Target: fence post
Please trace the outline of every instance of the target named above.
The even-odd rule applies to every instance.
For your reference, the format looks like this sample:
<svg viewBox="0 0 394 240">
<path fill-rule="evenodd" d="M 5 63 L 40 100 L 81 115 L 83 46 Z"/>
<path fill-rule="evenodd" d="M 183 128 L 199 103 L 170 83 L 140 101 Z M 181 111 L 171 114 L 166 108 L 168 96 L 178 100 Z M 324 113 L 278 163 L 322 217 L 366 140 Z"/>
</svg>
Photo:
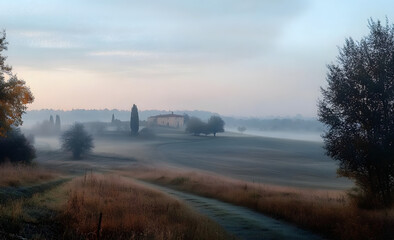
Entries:
<svg viewBox="0 0 394 240">
<path fill-rule="evenodd" d="M 101 228 L 102 216 L 102 212 L 100 212 L 98 225 L 97 232 L 97 240 L 100 240 L 100 234 Z"/>
</svg>

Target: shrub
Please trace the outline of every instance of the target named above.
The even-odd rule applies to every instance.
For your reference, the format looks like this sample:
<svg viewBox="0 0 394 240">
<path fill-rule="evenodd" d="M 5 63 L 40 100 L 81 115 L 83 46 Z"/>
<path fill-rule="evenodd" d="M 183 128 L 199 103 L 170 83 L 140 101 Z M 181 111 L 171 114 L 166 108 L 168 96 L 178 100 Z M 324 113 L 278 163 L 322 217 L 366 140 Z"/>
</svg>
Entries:
<svg viewBox="0 0 394 240">
<path fill-rule="evenodd" d="M 75 159 L 80 159 L 82 155 L 87 153 L 90 152 L 93 147 L 94 147 L 93 143 L 93 139 L 91 135 L 86 132 L 88 131 L 85 130 L 83 125 L 79 123 L 75 123 L 70 129 L 62 134 L 61 138 L 62 144 L 62 148 L 64 151 L 68 151 L 72 152 L 74 160 Z"/>
<path fill-rule="evenodd" d="M 30 163 L 36 156 L 34 147 L 32 145 L 25 136 L 21 133 L 19 129 L 13 129 L 7 133 L 7 137 L 0 137 L 0 162 L 4 162 L 8 161 L 12 163 Z"/>
<path fill-rule="evenodd" d="M 146 139 L 150 139 L 155 138 L 156 134 L 155 133 L 152 129 L 148 128 L 144 128 L 138 132 L 140 133 L 138 134 L 140 138 Z"/>
</svg>

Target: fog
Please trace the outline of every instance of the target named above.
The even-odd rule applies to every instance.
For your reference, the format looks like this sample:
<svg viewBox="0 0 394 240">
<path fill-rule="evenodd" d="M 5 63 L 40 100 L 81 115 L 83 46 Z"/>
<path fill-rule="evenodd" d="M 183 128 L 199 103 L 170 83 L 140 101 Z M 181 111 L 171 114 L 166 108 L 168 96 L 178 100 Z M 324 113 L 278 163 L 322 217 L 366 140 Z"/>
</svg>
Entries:
<svg viewBox="0 0 394 240">
<path fill-rule="evenodd" d="M 324 130 L 323 124 L 313 118 L 306 118 L 299 115 L 292 117 L 278 117 L 256 118 L 235 117 L 227 116 L 221 116 L 225 122 L 226 129 L 236 132 L 238 127 L 246 127 L 246 133 L 254 135 L 306 140 L 319 140 L 319 137 Z M 82 109 L 67 111 L 46 109 L 42 110 L 27 111 L 23 116 L 23 127 L 41 133 L 48 132 L 48 121 L 51 117 L 60 116 L 62 127 L 78 122 L 92 122 L 110 123 L 112 115 L 118 120 L 125 123 L 127 128 L 127 123 L 130 119 L 130 110 L 107 109 L 101 110 L 90 110 Z M 180 115 L 186 115 L 190 117 L 196 117 L 206 121 L 211 116 L 220 114 L 202 110 L 180 110 L 176 111 L 152 110 L 143 110 L 139 109 L 139 120 L 145 122 L 149 116 L 162 115 L 174 113 Z"/>
<path fill-rule="evenodd" d="M 322 142 L 323 140 L 322 136 L 323 132 L 313 131 L 268 131 L 250 130 L 246 129 L 242 134 L 247 135 L 258 136 L 275 138 L 284 139 L 300 140 L 307 141 Z M 240 132 L 236 129 L 232 128 L 226 128 L 226 131 L 233 132 Z"/>
<path fill-rule="evenodd" d="M 346 189 L 352 185 L 348 180 L 336 177 L 336 163 L 325 155 L 322 143 L 317 141 L 306 141 L 272 138 L 276 136 L 263 137 L 233 132 L 218 133 L 217 137 L 209 136 L 194 136 L 178 129 L 164 128 L 151 128 L 154 132 L 154 137 L 146 139 L 138 137 L 131 137 L 129 132 L 119 131 L 109 132 L 93 135 L 95 148 L 92 153 L 85 160 L 78 162 L 86 167 L 104 171 L 114 168 L 128 167 L 137 163 L 142 165 L 159 167 L 169 167 L 206 172 L 243 180 L 287 186 L 323 189 Z M 71 154 L 63 154 L 60 148 L 59 136 L 37 136 L 35 143 L 38 153 L 38 162 L 57 165 L 61 161 L 66 165 L 70 164 Z"/>
</svg>

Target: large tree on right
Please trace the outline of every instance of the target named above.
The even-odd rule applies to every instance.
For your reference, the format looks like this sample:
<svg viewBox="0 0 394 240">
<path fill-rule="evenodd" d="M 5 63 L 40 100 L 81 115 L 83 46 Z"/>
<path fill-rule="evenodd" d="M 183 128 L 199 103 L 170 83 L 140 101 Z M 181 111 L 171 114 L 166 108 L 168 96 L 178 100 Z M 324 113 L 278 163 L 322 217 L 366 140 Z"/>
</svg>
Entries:
<svg viewBox="0 0 394 240">
<path fill-rule="evenodd" d="M 343 47 L 339 49 L 339 53 L 336 63 L 328 65 L 327 82 L 327 87 L 321 89 L 323 99 L 319 100 L 318 109 L 319 120 L 326 124 L 327 130 L 323 136 L 327 153 L 331 157 L 339 162 L 338 174 L 352 179 L 360 191 L 360 202 L 368 203 L 370 207 L 391 206 L 394 198 L 394 67 L 394 25 L 390 25 L 387 20 L 385 26 L 379 21 L 369 20 L 370 33 L 359 41 L 355 41 L 351 38 L 347 39 Z"/>
</svg>

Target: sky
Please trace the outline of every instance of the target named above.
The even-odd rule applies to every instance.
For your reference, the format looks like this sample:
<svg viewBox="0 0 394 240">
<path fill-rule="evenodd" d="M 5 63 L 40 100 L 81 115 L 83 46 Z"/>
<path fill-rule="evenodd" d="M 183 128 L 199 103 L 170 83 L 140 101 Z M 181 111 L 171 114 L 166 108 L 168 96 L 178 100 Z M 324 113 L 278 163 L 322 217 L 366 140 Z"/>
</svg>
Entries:
<svg viewBox="0 0 394 240">
<path fill-rule="evenodd" d="M 28 109 L 114 109 L 129 110 L 134 103 L 142 110 L 154 109 L 161 110 L 206 110 L 229 116 L 257 117 L 301 115 L 307 117 L 316 117 L 320 87 L 326 85 L 327 64 L 335 63 L 339 47 L 343 46 L 346 38 L 351 37 L 356 40 L 368 34 L 368 19 L 394 22 L 394 1 L 346 0 L 198 0 L 169 0 L 163 1 L 105 0 L 26 0 L 10 1 L 0 0 L 0 28 L 5 29 L 8 43 L 7 60 L 19 78 L 24 79 L 36 98 Z"/>
</svg>

